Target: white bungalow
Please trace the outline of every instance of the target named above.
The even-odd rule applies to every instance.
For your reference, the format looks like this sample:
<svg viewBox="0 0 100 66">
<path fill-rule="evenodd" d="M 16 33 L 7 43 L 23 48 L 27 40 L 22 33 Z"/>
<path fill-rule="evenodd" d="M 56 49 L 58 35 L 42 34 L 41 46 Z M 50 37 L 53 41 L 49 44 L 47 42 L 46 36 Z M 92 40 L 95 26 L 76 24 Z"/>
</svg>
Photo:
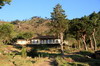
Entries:
<svg viewBox="0 0 100 66">
<path fill-rule="evenodd" d="M 53 36 L 38 36 L 40 37 L 35 37 L 31 39 L 31 44 L 60 44 L 61 43 L 60 39 Z"/>
<path fill-rule="evenodd" d="M 21 45 L 25 45 L 30 43 L 30 41 L 23 39 L 18 39 L 16 43 L 17 44 Z"/>
</svg>

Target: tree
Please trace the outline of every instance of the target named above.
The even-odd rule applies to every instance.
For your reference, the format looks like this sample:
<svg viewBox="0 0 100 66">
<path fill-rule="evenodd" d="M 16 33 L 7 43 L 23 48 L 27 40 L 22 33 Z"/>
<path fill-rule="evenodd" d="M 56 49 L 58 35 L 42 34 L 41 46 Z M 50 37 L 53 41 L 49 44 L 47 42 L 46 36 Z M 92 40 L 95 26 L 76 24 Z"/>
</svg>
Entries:
<svg viewBox="0 0 100 66">
<path fill-rule="evenodd" d="M 97 25 L 96 32 L 97 32 L 96 35 L 95 35 L 98 46 L 100 46 L 100 10 L 98 13 L 98 18 L 97 22 L 98 26 Z"/>
<path fill-rule="evenodd" d="M 17 25 L 22 21 L 18 20 L 15 20 L 10 23 L 16 25 L 17 23 Z"/>
<path fill-rule="evenodd" d="M 92 31 L 92 35 L 94 42 L 94 50 L 97 50 L 97 44 L 96 37 L 95 36 L 98 28 L 99 20 L 99 14 L 98 14 L 94 12 L 93 13 L 89 15 L 90 20 L 92 23 L 93 29 L 90 31 Z"/>
<path fill-rule="evenodd" d="M 77 19 L 70 20 L 69 25 L 69 29 L 68 34 L 72 35 L 71 36 L 71 38 L 75 38 L 76 39 L 78 44 L 78 48 L 80 48 L 80 43 L 81 35 L 80 31 L 81 25 L 79 25 L 79 19 L 75 18 Z"/>
<path fill-rule="evenodd" d="M 69 25 L 70 25 L 69 29 L 69 33 L 73 35 L 75 35 L 73 36 L 77 39 L 75 40 L 79 40 L 81 38 L 83 41 L 84 47 L 86 51 L 88 47 L 87 46 L 88 42 L 90 45 L 91 49 L 92 49 L 96 50 L 97 48 L 97 40 L 99 36 L 100 28 L 100 12 L 96 13 L 94 12 L 88 16 L 85 16 L 81 18 L 77 18 L 70 21 Z M 98 36 L 97 34 L 98 32 Z"/>
<path fill-rule="evenodd" d="M 27 50 L 25 46 L 22 46 L 21 55 L 24 59 L 25 58 L 27 57 Z"/>
<path fill-rule="evenodd" d="M 63 7 L 59 4 L 57 4 L 53 10 L 53 12 L 51 14 L 51 20 L 52 20 L 50 24 L 51 28 L 51 30 L 55 33 L 57 34 L 55 35 L 59 35 L 58 36 L 61 40 L 61 45 L 60 43 L 61 49 L 62 54 L 63 52 L 63 34 L 66 29 L 67 29 L 68 25 L 66 17 L 65 12 L 62 8 Z"/>
<path fill-rule="evenodd" d="M 92 36 L 93 28 L 93 24 L 89 19 L 85 22 L 86 24 L 86 32 L 87 38 L 90 38 L 88 40 L 91 42 L 89 43 L 92 50 L 93 48 L 94 50 L 93 40 Z"/>
<path fill-rule="evenodd" d="M 11 4 L 9 3 L 13 0 L 0 0 L 0 7 L 1 9 L 3 5 L 4 6 L 6 4 Z"/>
<path fill-rule="evenodd" d="M 19 33 L 17 37 L 17 39 L 29 39 L 33 37 L 33 33 L 31 32 L 26 32 L 22 33 Z"/>
<path fill-rule="evenodd" d="M 73 34 L 77 41 L 80 48 L 80 39 L 84 40 L 83 41 L 84 46 L 85 50 L 87 50 L 86 37 L 86 24 L 85 24 L 83 19 L 73 19 L 70 23 L 71 27 L 70 25 L 70 33 Z"/>
<path fill-rule="evenodd" d="M 14 34 L 14 26 L 11 24 L 7 24 L 9 23 L 0 25 L 0 38 L 4 43 L 8 42 L 7 43 L 13 38 Z"/>
</svg>

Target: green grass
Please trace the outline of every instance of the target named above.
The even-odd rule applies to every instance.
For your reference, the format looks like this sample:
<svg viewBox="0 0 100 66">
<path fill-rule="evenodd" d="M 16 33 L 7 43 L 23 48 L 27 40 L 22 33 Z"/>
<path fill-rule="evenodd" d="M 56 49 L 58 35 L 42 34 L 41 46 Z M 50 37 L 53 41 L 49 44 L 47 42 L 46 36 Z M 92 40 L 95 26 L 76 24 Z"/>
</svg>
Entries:
<svg viewBox="0 0 100 66">
<path fill-rule="evenodd" d="M 69 62 L 64 59 L 61 57 L 57 57 L 55 58 L 57 65 L 58 66 L 89 66 L 89 64 L 87 63 L 73 62 Z"/>
<path fill-rule="evenodd" d="M 21 56 L 21 49 L 17 48 L 15 49 L 20 49 L 14 52 L 12 50 L 9 54 L 9 52 L 7 53 L 3 52 L 6 50 L 4 49 L 9 50 L 10 46 L 9 47 L 6 45 L 0 45 L 0 54 L 1 52 L 0 57 L 1 62 L 0 60 L 0 66 L 7 66 L 8 63 L 10 64 L 8 66 L 14 66 L 12 65 L 21 66 L 26 66 L 24 65 L 29 66 L 33 66 L 31 65 L 38 63 L 36 62 L 41 63 L 41 61 L 37 61 L 40 59 L 44 61 L 45 59 L 43 58 L 49 58 L 45 60 L 47 60 L 50 59 L 48 60 L 52 59 L 50 58 L 55 59 L 56 63 L 54 62 L 52 63 L 54 63 L 58 66 L 99 66 L 100 64 L 100 59 L 94 59 L 90 57 L 88 57 L 94 53 L 90 51 L 80 51 L 76 49 L 70 48 L 72 49 L 67 49 L 65 50 L 65 54 L 66 54 L 64 58 L 61 57 L 60 49 L 59 47 L 57 48 L 53 47 L 47 48 L 49 47 L 43 48 L 39 48 L 39 47 L 37 48 L 31 47 L 30 51 L 26 51 L 31 53 L 30 54 L 31 56 L 35 56 L 34 57 L 30 57 L 28 56 L 25 58 Z M 27 47 L 26 48 L 27 50 Z"/>
<path fill-rule="evenodd" d="M 30 58 L 28 59 L 29 58 L 24 58 L 19 55 L 18 55 L 14 57 L 13 61 L 16 66 L 33 66 L 34 61 Z"/>
</svg>

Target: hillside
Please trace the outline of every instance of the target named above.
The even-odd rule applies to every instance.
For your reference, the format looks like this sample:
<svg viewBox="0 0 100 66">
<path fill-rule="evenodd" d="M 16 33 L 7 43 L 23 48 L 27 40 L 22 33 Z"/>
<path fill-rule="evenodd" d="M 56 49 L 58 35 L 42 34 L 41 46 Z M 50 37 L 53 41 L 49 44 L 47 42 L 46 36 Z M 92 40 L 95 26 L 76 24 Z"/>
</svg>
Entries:
<svg viewBox="0 0 100 66">
<path fill-rule="evenodd" d="M 47 25 L 48 22 L 49 24 L 50 20 L 41 18 L 39 17 L 35 17 L 29 20 L 17 21 L 19 20 L 13 21 L 10 23 L 14 24 L 15 28 L 16 31 L 19 32 L 32 32 L 37 35 L 42 35 L 49 31 L 49 27 Z"/>
<path fill-rule="evenodd" d="M 10 22 L 0 21 L 0 25 L 5 23 L 9 23 Z"/>
</svg>

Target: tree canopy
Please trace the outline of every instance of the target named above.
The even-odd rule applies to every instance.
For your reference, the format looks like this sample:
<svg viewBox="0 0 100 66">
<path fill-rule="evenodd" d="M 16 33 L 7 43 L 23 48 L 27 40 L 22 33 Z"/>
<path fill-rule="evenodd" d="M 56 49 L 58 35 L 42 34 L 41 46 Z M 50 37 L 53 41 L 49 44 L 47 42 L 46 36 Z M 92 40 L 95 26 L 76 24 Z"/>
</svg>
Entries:
<svg viewBox="0 0 100 66">
<path fill-rule="evenodd" d="M 13 39 L 14 33 L 14 26 L 11 24 L 3 24 L 1 25 L 0 26 L 0 38 L 4 43 L 10 41 L 11 39 L 12 37 Z"/>
<path fill-rule="evenodd" d="M 1 9 L 3 5 L 4 6 L 6 4 L 11 4 L 9 3 L 13 0 L 0 0 L 0 7 Z"/>
<path fill-rule="evenodd" d="M 66 17 L 65 12 L 62 8 L 60 4 L 57 4 L 54 9 L 52 13 L 51 14 L 51 21 L 52 19 L 50 26 L 52 27 L 52 31 L 59 34 L 62 32 L 63 32 L 67 29 L 67 25 L 68 26 Z"/>
</svg>

